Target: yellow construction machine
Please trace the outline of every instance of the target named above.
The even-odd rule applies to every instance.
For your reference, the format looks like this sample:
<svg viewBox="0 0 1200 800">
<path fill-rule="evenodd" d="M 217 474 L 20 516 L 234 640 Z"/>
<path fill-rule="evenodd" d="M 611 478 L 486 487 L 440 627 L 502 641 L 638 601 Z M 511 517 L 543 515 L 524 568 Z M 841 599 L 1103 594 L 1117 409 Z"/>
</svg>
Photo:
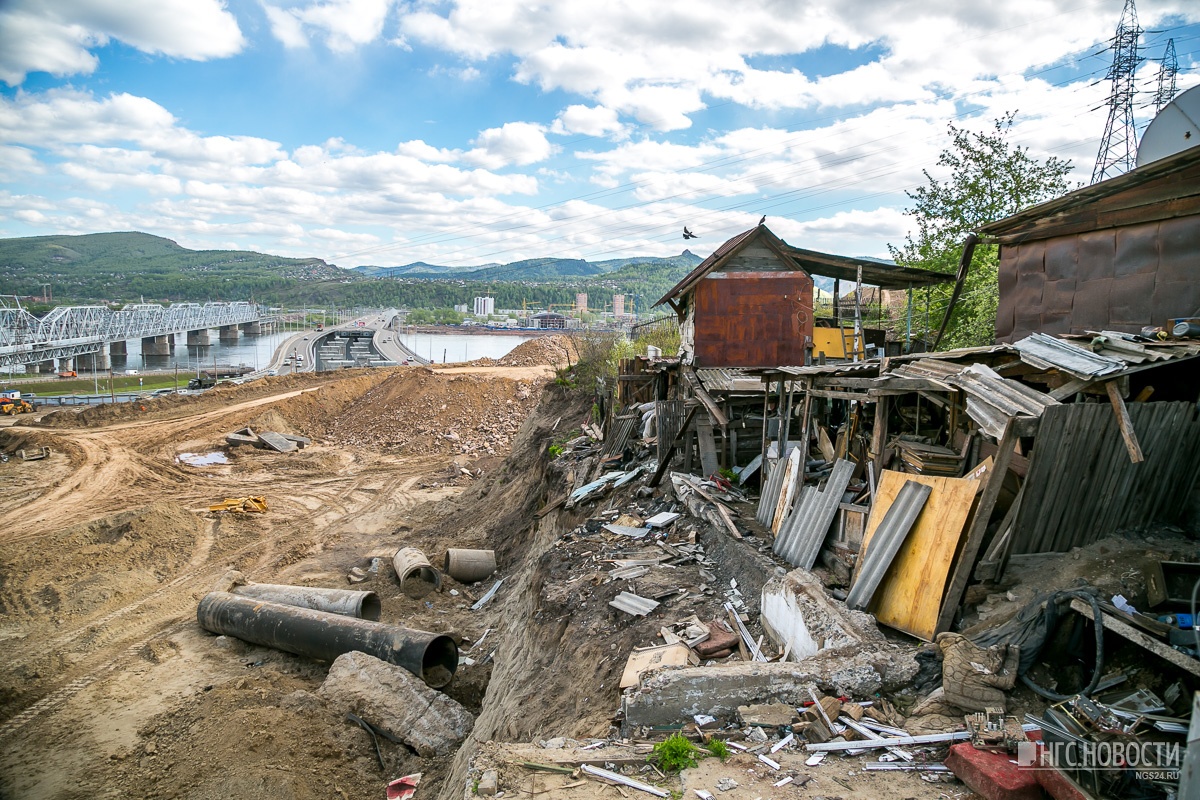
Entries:
<svg viewBox="0 0 1200 800">
<path fill-rule="evenodd" d="M 226 513 L 230 512 L 235 513 L 264 513 L 268 510 L 265 496 L 247 496 L 239 498 L 227 498 L 221 502 L 209 506 L 209 512 Z"/>
<path fill-rule="evenodd" d="M 25 413 L 33 413 L 36 409 L 32 404 L 21 398 L 19 390 L 0 391 L 0 414 L 9 415 L 15 415 Z"/>
</svg>

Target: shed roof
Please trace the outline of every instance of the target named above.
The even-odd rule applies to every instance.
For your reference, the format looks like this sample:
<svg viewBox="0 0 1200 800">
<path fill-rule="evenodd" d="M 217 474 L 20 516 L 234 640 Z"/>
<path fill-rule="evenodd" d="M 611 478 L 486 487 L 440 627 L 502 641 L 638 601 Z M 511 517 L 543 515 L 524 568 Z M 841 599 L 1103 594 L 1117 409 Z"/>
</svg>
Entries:
<svg viewBox="0 0 1200 800">
<path fill-rule="evenodd" d="M 660 305 L 688 292 L 702 279 L 722 266 L 750 243 L 759 240 L 775 253 L 785 265 L 808 274 L 845 280 L 856 280 L 858 269 L 862 267 L 863 283 L 887 289 L 905 289 L 916 286 L 926 286 L 954 281 L 955 275 L 899 266 L 869 259 L 857 258 L 824 253 L 791 246 L 778 237 L 763 223 L 729 239 L 654 304 Z"/>
<path fill-rule="evenodd" d="M 979 228 L 980 236 L 1003 243 L 1023 241 L 1200 213 L 1200 182 L 1195 177 L 1200 174 L 1200 144 L 1113 178 L 1078 189 L 1060 197 L 1034 206 Z"/>
</svg>

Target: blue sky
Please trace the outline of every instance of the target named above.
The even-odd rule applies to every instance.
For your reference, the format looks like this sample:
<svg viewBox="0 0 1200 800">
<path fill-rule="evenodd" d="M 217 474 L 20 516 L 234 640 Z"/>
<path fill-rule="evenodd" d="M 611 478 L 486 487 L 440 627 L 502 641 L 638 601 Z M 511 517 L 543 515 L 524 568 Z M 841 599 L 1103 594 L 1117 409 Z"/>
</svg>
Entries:
<svg viewBox="0 0 1200 800">
<path fill-rule="evenodd" d="M 139 229 L 197 248 L 240 248 L 325 259 L 343 266 L 428 262 L 469 265 L 551 255 L 590 258 L 679 253 L 683 224 L 701 235 L 686 245 L 702 256 L 765 214 L 773 231 L 799 246 L 843 254 L 881 256 L 911 228 L 905 194 L 934 169 L 948 122 L 983 130 L 1006 111 L 1018 111 L 1012 138 L 1036 155 L 1072 158 L 1077 181 L 1088 181 L 1105 119 L 1105 44 L 1120 16 L 1123 0 L 998 0 L 969 3 L 842 0 L 715 2 L 518 2 L 514 0 L 229 0 L 4 0 L 0 5 L 0 237 Z M 1167 39 L 1175 39 L 1181 90 L 1200 82 L 1200 5 L 1192 0 L 1142 0 L 1138 10 L 1145 48 L 1139 80 L 1150 89 Z"/>
</svg>

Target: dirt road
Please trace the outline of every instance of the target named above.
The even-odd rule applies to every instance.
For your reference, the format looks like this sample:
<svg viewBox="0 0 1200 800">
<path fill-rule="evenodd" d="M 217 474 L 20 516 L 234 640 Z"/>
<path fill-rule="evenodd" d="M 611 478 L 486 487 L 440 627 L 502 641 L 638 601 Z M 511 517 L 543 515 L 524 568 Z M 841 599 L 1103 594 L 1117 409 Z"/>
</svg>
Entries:
<svg viewBox="0 0 1200 800">
<path fill-rule="evenodd" d="M 354 417 L 356 437 L 371 437 L 371 419 L 393 423 L 417 373 L 397 369 L 332 381 L 327 377 L 290 376 L 275 393 L 249 385 L 182 406 L 133 406 L 104 412 L 116 420 L 99 426 L 49 427 L 23 417 L 0 429 L 0 448 L 47 444 L 53 452 L 47 460 L 0 464 L 0 718 L 0 797 L 167 796 L 247 796 L 274 787 L 291 797 L 378 794 L 379 768 L 355 763 L 361 744 L 349 730 L 340 745 L 321 735 L 291 737 L 292 756 L 306 764 L 304 775 L 269 773 L 284 757 L 231 739 L 262 736 L 277 708 L 261 709 L 248 729 L 230 721 L 281 688 L 312 689 L 320 666 L 234 642 L 221 649 L 194 624 L 196 601 L 232 567 L 257 580 L 345 587 L 348 569 L 384 564 L 410 530 L 468 483 L 473 454 L 454 464 L 436 448 L 373 446 L 341 446 L 324 435 Z M 467 389 L 519 424 L 542 372 L 516 367 L 473 379 Z M 313 435 L 316 444 L 294 454 L 224 448 L 223 434 L 243 426 Z M 387 613 L 434 630 L 448 629 L 458 607 L 413 604 L 396 591 L 382 592 Z M 249 493 L 267 496 L 268 514 L 216 516 L 206 511 L 209 503 Z M 449 409 L 436 420 L 448 444 L 478 432 Z M 441 380 L 448 400 L 464 392 L 462 375 L 431 376 L 419 376 L 426 395 L 435 395 Z M 187 769 L 162 755 L 191 736 L 208 737 L 205 744 L 186 744 L 192 778 L 175 782 Z M 209 705 L 221 708 L 221 719 L 189 722 L 175 737 L 157 734 Z M 194 467 L 178 460 L 180 453 L 224 453 L 228 463 Z M 401 399 L 389 407 L 360 400 L 378 388 Z M 467 679 L 459 689 L 467 696 L 479 689 Z M 219 751 L 237 764 L 209 761 Z M 321 763 L 335 768 L 306 772 Z"/>
</svg>

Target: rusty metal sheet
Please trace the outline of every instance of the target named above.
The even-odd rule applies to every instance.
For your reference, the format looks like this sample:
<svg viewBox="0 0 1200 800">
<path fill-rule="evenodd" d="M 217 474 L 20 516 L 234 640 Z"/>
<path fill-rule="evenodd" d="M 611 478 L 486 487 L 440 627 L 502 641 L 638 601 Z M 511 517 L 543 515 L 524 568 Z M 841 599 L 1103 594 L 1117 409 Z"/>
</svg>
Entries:
<svg viewBox="0 0 1200 800">
<path fill-rule="evenodd" d="M 695 290 L 695 362 L 698 367 L 767 367 L 804 363 L 806 344 L 812 338 L 812 279 L 802 272 L 715 272 L 700 281 Z"/>
<path fill-rule="evenodd" d="M 1192 316 L 1200 306 L 1200 280 L 1196 279 L 1196 253 L 1200 251 L 1200 215 L 1194 214 L 1173 219 L 1085 231 L 1061 236 L 1002 245 L 999 270 L 1000 295 L 997 316 L 997 337 L 1003 341 L 1015 341 L 1033 332 L 1078 334 L 1090 330 L 1112 330 L 1134 334 L 1146 326 L 1165 326 L 1171 319 Z"/>
</svg>

